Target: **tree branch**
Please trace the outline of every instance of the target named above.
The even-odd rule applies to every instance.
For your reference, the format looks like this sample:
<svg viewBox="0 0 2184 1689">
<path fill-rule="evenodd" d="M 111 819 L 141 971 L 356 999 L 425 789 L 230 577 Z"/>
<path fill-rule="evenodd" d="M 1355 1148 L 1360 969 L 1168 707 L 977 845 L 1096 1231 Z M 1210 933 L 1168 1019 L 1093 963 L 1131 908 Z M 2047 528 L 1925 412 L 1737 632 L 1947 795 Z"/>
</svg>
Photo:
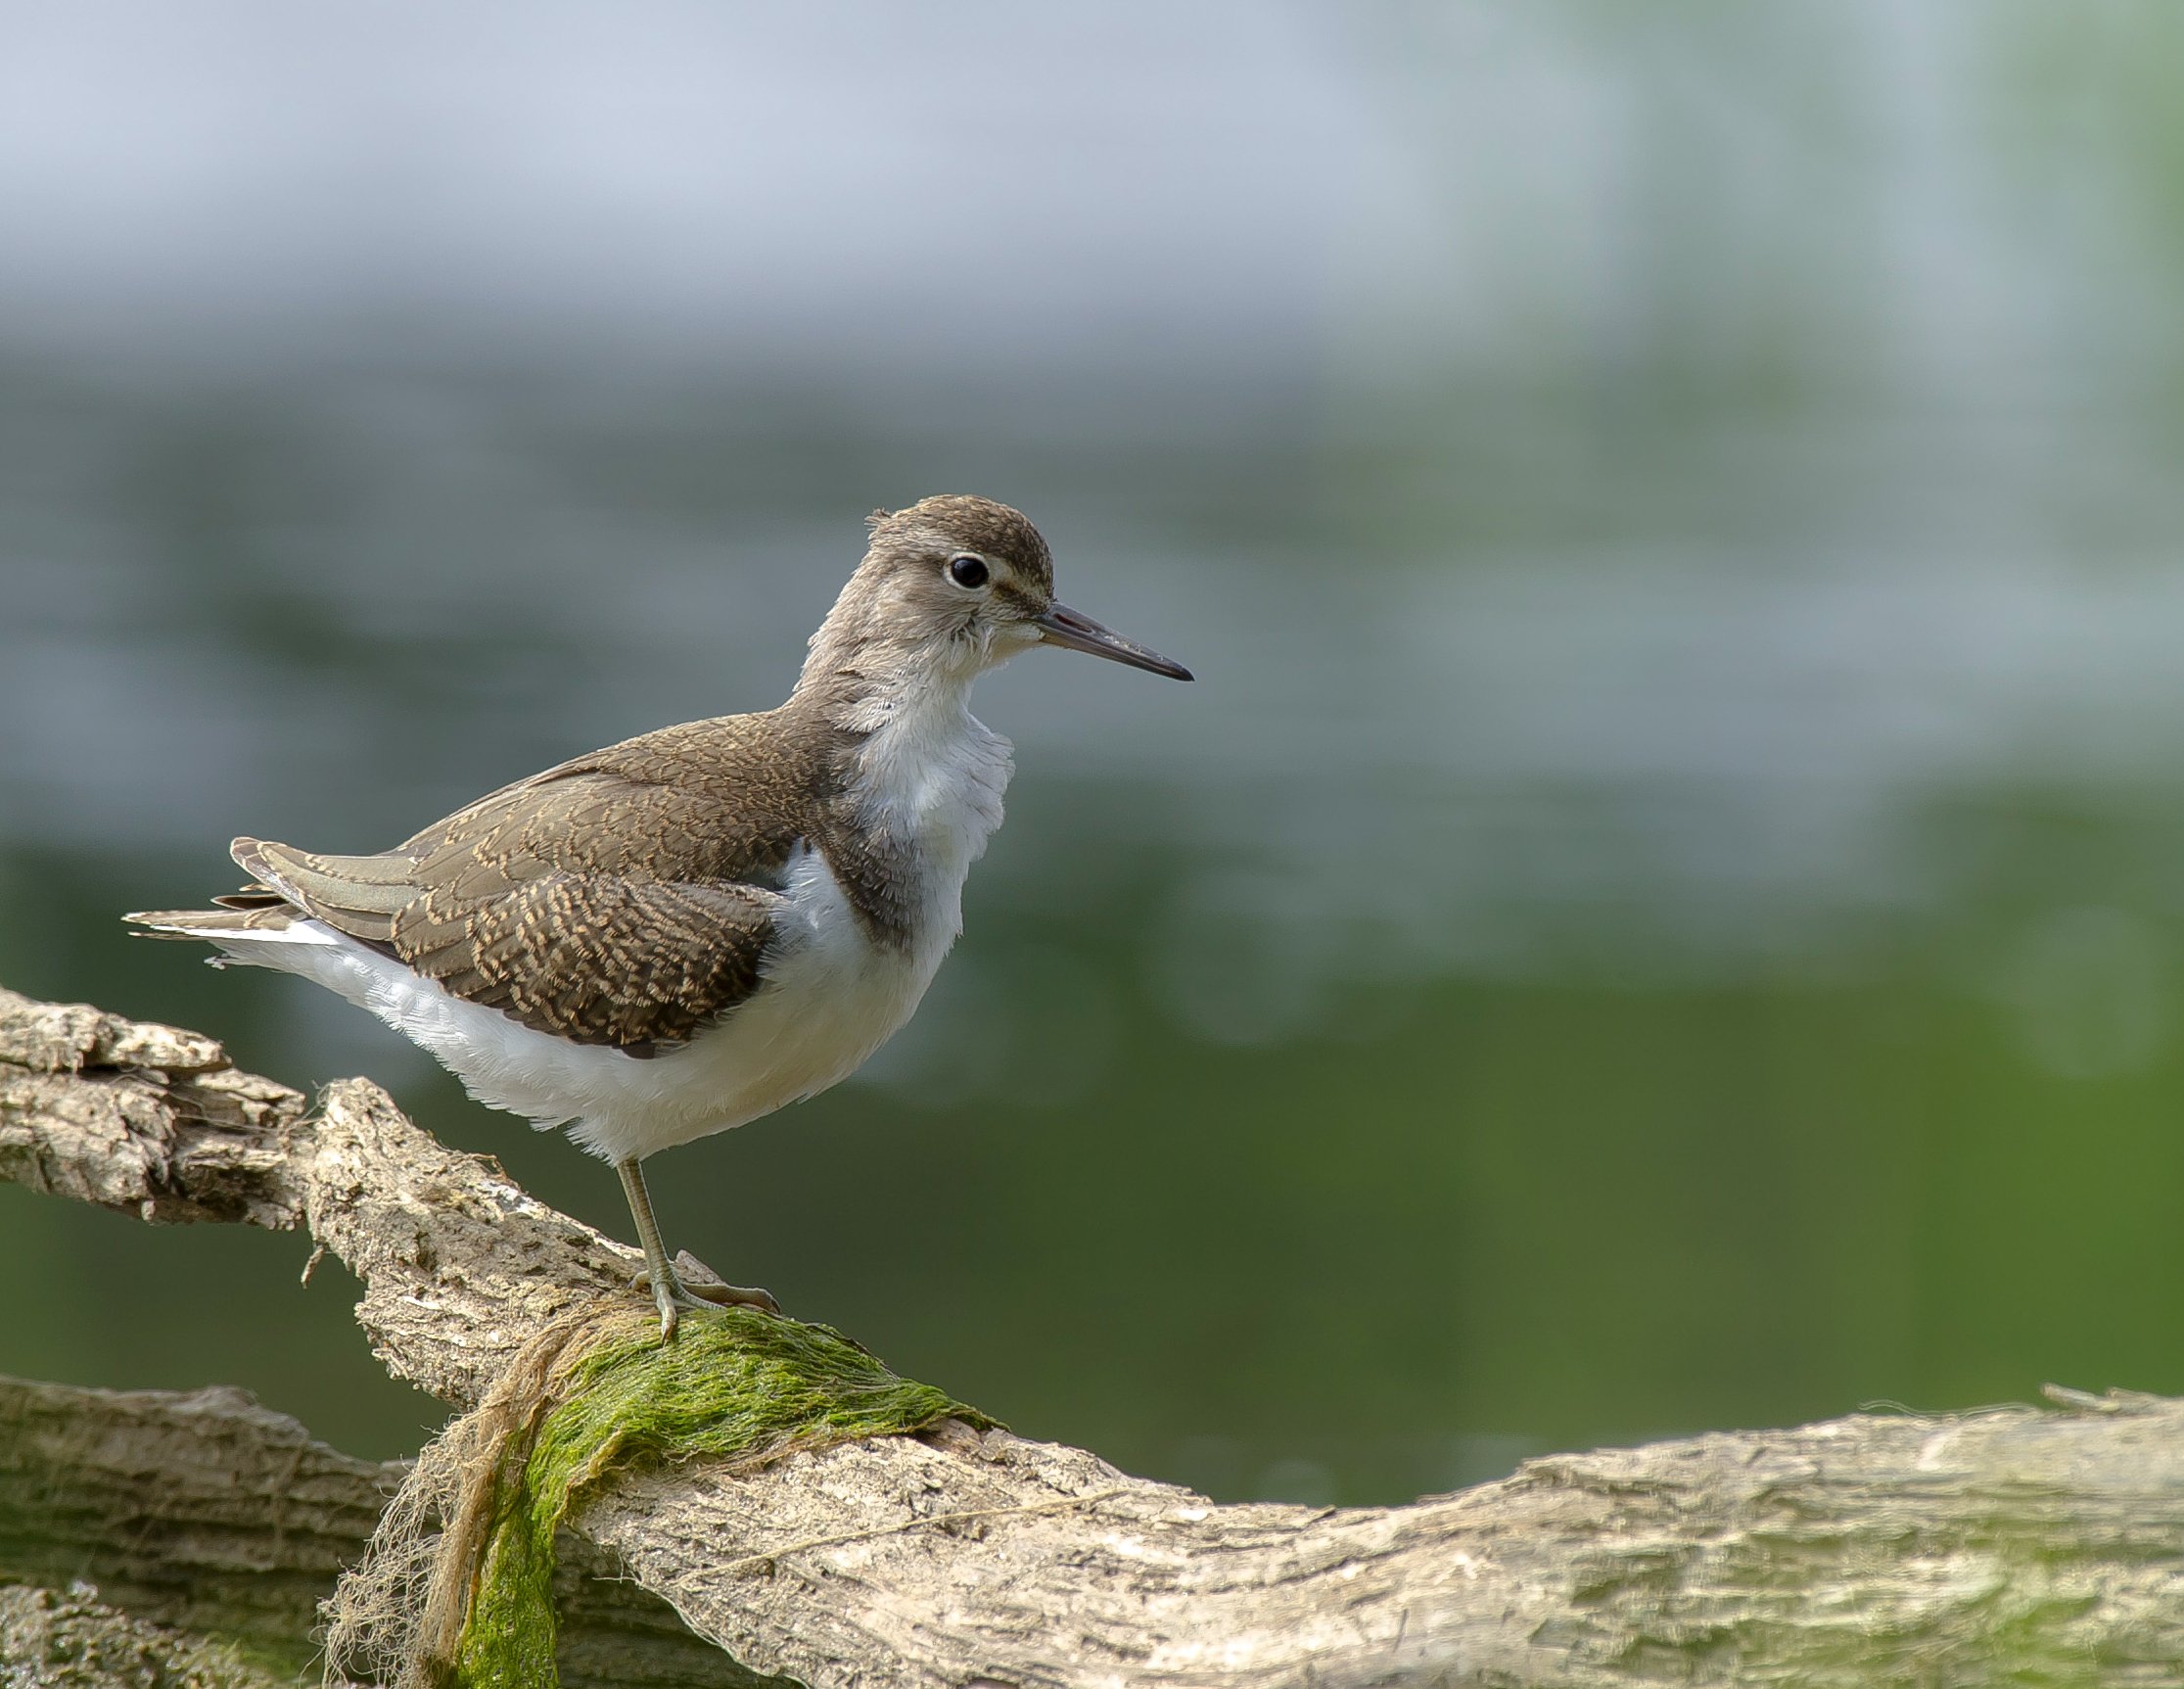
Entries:
<svg viewBox="0 0 2184 1689">
<path fill-rule="evenodd" d="M 2184 1403 L 2116 1396 L 1939 1418 L 1861 1416 L 1790 1431 L 1731 1434 L 1530 1463 L 1508 1480 L 1396 1509 L 1216 1506 L 1183 1489 L 1124 1476 L 1088 1453 L 949 1422 L 922 1436 L 865 1439 L 744 1469 L 680 1466 L 617 1476 L 572 1524 L 745 1667 L 823 1685 L 1058 1684 L 1830 1684 L 2158 1683 L 2184 1673 Z M 474 1403 L 524 1337 L 552 1316 L 626 1285 L 635 1254 L 524 1196 L 488 1160 L 452 1153 L 411 1125 L 374 1086 L 351 1080 L 328 1088 L 315 1114 L 294 1093 L 234 1071 L 207 1039 L 0 994 L 0 1176 L 149 1217 L 305 1226 L 365 1283 L 357 1317 L 389 1370 L 457 1403 Z"/>
</svg>

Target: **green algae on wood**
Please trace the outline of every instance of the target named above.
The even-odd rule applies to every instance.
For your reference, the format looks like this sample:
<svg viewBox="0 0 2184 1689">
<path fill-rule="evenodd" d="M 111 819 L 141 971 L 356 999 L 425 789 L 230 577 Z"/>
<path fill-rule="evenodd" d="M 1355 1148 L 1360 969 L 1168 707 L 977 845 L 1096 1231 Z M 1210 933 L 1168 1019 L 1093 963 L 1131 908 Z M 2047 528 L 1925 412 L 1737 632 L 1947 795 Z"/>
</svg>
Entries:
<svg viewBox="0 0 2184 1689">
<path fill-rule="evenodd" d="M 664 1344 L 649 1314 L 632 1313 L 567 1369 L 566 1381 L 529 1441 L 514 1438 L 498 1472 L 490 1535 L 458 1648 L 455 1678 L 464 1689 L 534 1689 L 559 1682 L 555 1663 L 557 1625 L 551 1597 L 555 1531 L 572 1509 L 610 1473 L 632 1465 L 713 1457 L 750 1461 L 869 1436 L 914 1432 L 953 1416 L 985 1428 L 996 1422 L 929 1385 L 899 1378 L 868 1352 L 826 1327 L 802 1324 L 740 1306 L 684 1319 L 674 1340 Z"/>
</svg>

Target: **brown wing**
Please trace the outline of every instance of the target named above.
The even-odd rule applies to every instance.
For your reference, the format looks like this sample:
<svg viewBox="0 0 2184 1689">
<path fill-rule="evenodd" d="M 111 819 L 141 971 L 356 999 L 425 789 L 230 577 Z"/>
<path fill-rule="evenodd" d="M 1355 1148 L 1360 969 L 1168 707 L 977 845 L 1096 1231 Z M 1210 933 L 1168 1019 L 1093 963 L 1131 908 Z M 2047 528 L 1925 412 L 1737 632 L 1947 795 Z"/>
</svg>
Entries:
<svg viewBox="0 0 2184 1689">
<path fill-rule="evenodd" d="M 780 872 L 810 825 L 816 776 L 775 746 L 761 756 L 760 718 L 734 718 L 662 730 L 576 761 L 489 795 L 379 856 L 328 856 L 248 838 L 235 841 L 235 859 L 275 894 L 343 931 L 391 954 L 459 998 L 501 1009 L 532 1028 L 638 1055 L 686 1039 L 755 992 L 780 905 Z"/>
</svg>

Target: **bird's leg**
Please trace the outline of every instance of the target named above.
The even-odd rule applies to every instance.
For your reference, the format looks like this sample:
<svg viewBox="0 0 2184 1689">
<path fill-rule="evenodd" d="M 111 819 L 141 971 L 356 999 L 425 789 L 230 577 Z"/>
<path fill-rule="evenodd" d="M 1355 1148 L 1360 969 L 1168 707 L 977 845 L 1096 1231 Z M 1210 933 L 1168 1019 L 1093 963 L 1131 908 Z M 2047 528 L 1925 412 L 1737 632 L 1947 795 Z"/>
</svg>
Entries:
<svg viewBox="0 0 2184 1689">
<path fill-rule="evenodd" d="M 778 1304 L 768 1291 L 716 1283 L 684 1284 L 665 1250 L 637 1157 L 616 1162 L 648 1266 L 636 1281 L 637 1288 L 650 1288 L 660 1315 L 663 1340 L 673 1340 L 681 1310 L 735 1304 L 755 1306 L 771 1313 L 779 1313 Z"/>
</svg>

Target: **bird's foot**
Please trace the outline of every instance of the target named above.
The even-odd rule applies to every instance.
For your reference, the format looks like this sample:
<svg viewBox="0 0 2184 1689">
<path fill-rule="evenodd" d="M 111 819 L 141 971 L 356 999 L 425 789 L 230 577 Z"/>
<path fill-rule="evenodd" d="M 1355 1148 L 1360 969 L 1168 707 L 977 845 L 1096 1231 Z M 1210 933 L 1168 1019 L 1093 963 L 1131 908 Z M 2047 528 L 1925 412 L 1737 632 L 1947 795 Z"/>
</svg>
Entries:
<svg viewBox="0 0 2184 1689">
<path fill-rule="evenodd" d="M 660 1314 L 663 1340 L 673 1340 L 682 1311 L 708 1311 L 724 1306 L 750 1306 L 777 1316 L 780 1312 L 779 1304 L 767 1290 L 728 1285 L 685 1250 L 669 1267 L 661 1284 L 655 1284 L 649 1271 L 640 1270 L 635 1277 L 634 1289 L 650 1290 Z"/>
</svg>

